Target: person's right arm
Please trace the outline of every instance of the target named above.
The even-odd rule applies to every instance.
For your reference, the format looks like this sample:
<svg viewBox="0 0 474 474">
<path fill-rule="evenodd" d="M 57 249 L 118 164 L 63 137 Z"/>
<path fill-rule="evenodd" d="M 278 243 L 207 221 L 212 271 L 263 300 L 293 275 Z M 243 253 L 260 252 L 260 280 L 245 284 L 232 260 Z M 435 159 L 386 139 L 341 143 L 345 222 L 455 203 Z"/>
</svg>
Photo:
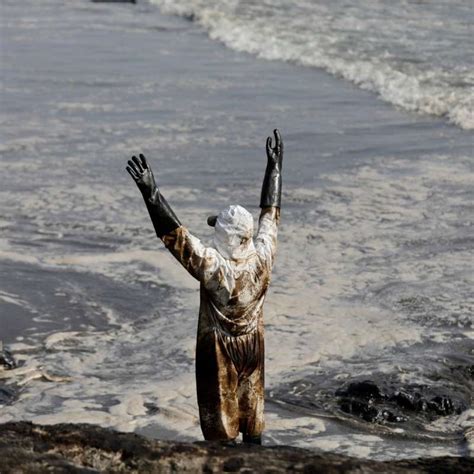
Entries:
<svg viewBox="0 0 474 474">
<path fill-rule="evenodd" d="M 162 240 L 167 248 L 192 276 L 205 284 L 219 266 L 220 258 L 216 250 L 205 246 L 182 225 L 157 186 L 151 168 L 143 154 L 139 154 L 139 158 L 133 156 L 126 169 L 132 177 L 141 192 L 146 205 L 157 236 Z"/>
</svg>

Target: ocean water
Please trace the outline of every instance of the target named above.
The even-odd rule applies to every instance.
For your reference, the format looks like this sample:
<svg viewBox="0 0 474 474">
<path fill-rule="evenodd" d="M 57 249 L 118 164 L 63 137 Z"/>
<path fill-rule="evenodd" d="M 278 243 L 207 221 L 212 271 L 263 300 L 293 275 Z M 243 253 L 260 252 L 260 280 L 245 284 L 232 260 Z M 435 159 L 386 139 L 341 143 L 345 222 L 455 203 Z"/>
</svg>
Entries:
<svg viewBox="0 0 474 474">
<path fill-rule="evenodd" d="M 436 0 L 428 2 L 417 0 L 363 0 L 359 1 L 341 0 L 277 0 L 259 1 L 219 0 L 151 0 L 165 11 L 186 16 L 196 21 L 208 31 L 210 36 L 239 51 L 246 51 L 266 59 L 277 59 L 307 66 L 318 67 L 354 83 L 360 87 L 375 92 L 384 100 L 406 110 L 446 117 L 451 122 L 465 129 L 474 129 L 474 32 L 473 28 L 474 6 L 471 0 Z"/>
<path fill-rule="evenodd" d="M 0 338 L 21 364 L 14 371 L 0 371 L 0 422 L 25 418 L 39 423 L 90 422 L 160 438 L 192 440 L 201 439 L 194 385 L 194 350 L 199 298 L 198 285 L 165 250 L 155 236 L 140 195 L 124 169 L 128 157 L 142 151 L 149 158 L 162 190 L 183 223 L 207 243 L 213 237 L 205 217 L 234 202 L 246 206 L 257 219 L 260 188 L 265 166 L 265 137 L 278 125 L 285 141 L 283 208 L 277 261 L 265 308 L 266 334 L 266 444 L 286 444 L 379 459 L 466 454 L 473 451 L 473 274 L 472 270 L 474 179 L 472 120 L 468 23 L 472 10 L 468 3 L 414 2 L 140 2 L 136 5 L 93 4 L 85 0 L 1 0 L 0 287 Z M 360 392 L 346 395 L 351 382 Z M 369 386 L 371 397 L 360 395 Z"/>
</svg>

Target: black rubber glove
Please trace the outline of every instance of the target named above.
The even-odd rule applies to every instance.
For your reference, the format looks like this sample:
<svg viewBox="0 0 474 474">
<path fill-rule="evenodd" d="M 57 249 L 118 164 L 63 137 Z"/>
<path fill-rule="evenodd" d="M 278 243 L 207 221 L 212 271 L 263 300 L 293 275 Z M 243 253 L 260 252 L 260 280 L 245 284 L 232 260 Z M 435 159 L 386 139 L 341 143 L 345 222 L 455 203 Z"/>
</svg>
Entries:
<svg viewBox="0 0 474 474">
<path fill-rule="evenodd" d="M 157 235 L 160 239 L 175 229 L 181 226 L 180 222 L 165 199 L 160 193 L 155 181 L 151 168 L 147 162 L 144 155 L 140 154 L 138 159 L 135 155 L 128 161 L 127 172 L 131 175 L 142 194 L 148 210 Z"/>
<path fill-rule="evenodd" d="M 281 175 L 283 155 L 283 144 L 280 133 L 277 129 L 274 130 L 275 142 L 275 146 L 272 148 L 272 138 L 268 137 L 266 142 L 267 164 L 262 188 L 260 206 L 261 208 L 272 207 L 276 207 L 280 208 L 281 202 L 281 196 L 282 182 Z"/>
</svg>

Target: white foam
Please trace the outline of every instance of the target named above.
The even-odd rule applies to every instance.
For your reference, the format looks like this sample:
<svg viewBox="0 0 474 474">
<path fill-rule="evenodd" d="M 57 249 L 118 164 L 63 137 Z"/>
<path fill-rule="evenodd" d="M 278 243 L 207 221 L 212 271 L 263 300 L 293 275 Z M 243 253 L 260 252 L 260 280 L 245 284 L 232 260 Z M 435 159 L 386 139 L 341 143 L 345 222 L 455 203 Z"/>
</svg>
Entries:
<svg viewBox="0 0 474 474">
<path fill-rule="evenodd" d="M 60 102 L 55 105 L 60 110 L 75 112 L 75 111 L 84 112 L 108 112 L 113 110 L 114 106 L 111 104 L 106 104 L 84 103 L 64 102 Z"/>
<path fill-rule="evenodd" d="M 56 346 L 60 343 L 69 340 L 67 339 L 76 338 L 79 334 L 79 332 L 75 331 L 70 331 L 68 332 L 62 332 L 54 333 L 47 337 L 44 342 L 45 348 L 49 350 Z"/>
<path fill-rule="evenodd" d="M 34 256 L 25 254 L 23 253 L 19 253 L 12 251 L 0 251 L 0 259 L 16 261 L 17 262 L 33 264 L 37 264 L 39 263 L 39 259 Z"/>
<path fill-rule="evenodd" d="M 22 307 L 30 306 L 27 302 L 23 300 L 17 295 L 3 291 L 0 291 L 0 300 L 4 301 L 4 302 Z"/>
</svg>

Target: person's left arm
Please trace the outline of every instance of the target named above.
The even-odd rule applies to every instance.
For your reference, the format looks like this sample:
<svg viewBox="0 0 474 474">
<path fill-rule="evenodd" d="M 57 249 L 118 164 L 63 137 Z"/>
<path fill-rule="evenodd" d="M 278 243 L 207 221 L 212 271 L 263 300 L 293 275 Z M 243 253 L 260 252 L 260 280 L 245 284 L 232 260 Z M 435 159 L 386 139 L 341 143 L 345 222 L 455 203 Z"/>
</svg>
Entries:
<svg viewBox="0 0 474 474">
<path fill-rule="evenodd" d="M 186 227 L 180 226 L 168 234 L 163 236 L 162 239 L 167 248 L 191 275 L 205 285 L 219 268 L 223 259 L 214 248 L 206 247 L 198 238 L 191 234 Z"/>
<path fill-rule="evenodd" d="M 281 204 L 282 180 L 283 142 L 280 132 L 275 128 L 274 133 L 275 140 L 273 146 L 271 137 L 267 137 L 266 147 L 267 161 L 267 165 L 262 186 L 260 205 L 261 211 L 258 232 L 256 238 L 256 247 L 258 252 L 265 257 L 268 267 L 272 268 L 277 246 L 277 238 Z"/>
<path fill-rule="evenodd" d="M 192 276 L 204 283 L 209 279 L 219 266 L 219 256 L 216 250 L 204 246 L 199 239 L 195 237 L 182 225 L 157 186 L 151 168 L 144 155 L 140 154 L 138 158 L 134 155 L 126 168 L 141 192 L 146 205 L 157 236 L 162 240 L 167 248 Z"/>
</svg>

